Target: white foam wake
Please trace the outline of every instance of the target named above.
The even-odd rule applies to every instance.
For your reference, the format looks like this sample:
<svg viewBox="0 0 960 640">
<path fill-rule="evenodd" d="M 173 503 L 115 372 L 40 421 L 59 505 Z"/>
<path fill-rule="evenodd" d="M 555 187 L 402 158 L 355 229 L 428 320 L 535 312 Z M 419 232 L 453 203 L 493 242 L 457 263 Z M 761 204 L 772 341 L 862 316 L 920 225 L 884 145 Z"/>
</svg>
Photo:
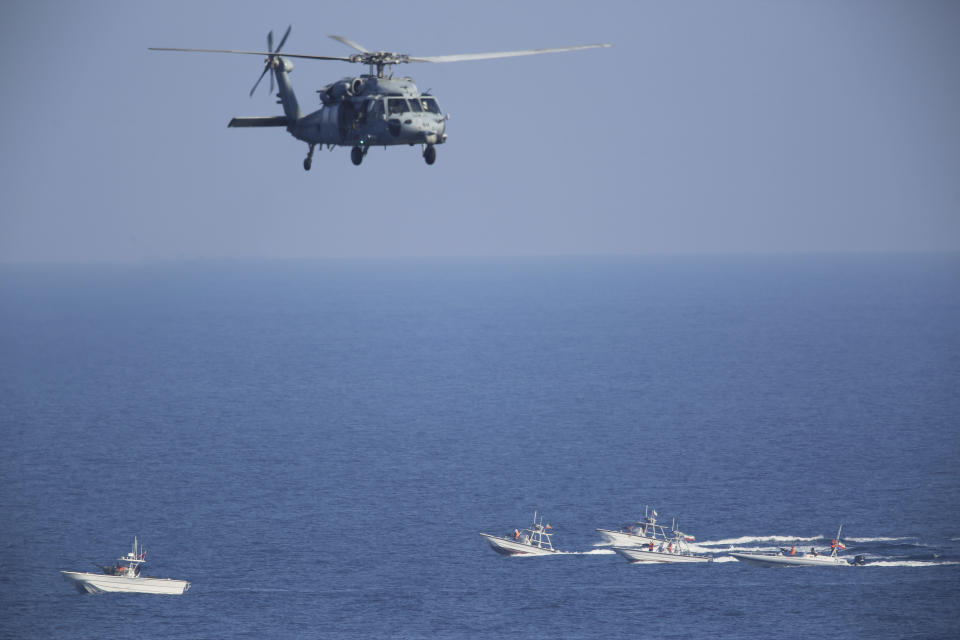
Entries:
<svg viewBox="0 0 960 640">
<path fill-rule="evenodd" d="M 917 539 L 914 537 L 866 537 L 862 538 L 858 537 L 844 537 L 843 540 L 847 542 L 865 543 L 876 542 L 889 542 L 912 541 Z"/>
<path fill-rule="evenodd" d="M 697 546 L 727 546 L 742 545 L 750 543 L 808 542 L 826 539 L 822 536 L 807 537 L 795 536 L 768 535 L 766 536 L 744 536 L 737 538 L 724 539 L 713 541 L 698 541 Z"/>
<path fill-rule="evenodd" d="M 935 566 L 960 565 L 960 562 L 952 561 L 925 561 L 904 560 L 900 561 L 872 561 L 863 566 L 870 567 L 928 567 Z"/>
</svg>

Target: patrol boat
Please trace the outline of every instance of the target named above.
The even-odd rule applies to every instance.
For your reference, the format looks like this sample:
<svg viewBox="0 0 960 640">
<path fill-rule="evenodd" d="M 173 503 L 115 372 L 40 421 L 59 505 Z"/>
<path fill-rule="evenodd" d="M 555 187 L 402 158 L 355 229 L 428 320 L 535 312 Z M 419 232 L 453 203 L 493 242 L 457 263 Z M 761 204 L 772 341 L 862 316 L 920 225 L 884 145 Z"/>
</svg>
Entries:
<svg viewBox="0 0 960 640">
<path fill-rule="evenodd" d="M 809 553 L 797 552 L 794 546 L 790 551 L 782 549 L 775 554 L 765 553 L 731 553 L 730 555 L 738 560 L 752 565 L 766 567 L 803 566 L 847 566 L 857 564 L 863 564 L 863 556 L 858 556 L 852 561 L 839 557 L 838 552 L 846 548 L 840 538 L 843 524 L 841 524 L 836 536 L 831 542 L 831 549 L 829 553 L 819 553 L 813 546 Z"/>
<path fill-rule="evenodd" d="M 495 551 L 503 555 L 550 555 L 557 554 L 562 552 L 553 548 L 551 540 L 552 534 L 547 532 L 552 527 L 548 524 L 544 525 L 542 515 L 539 520 L 535 511 L 533 523 L 529 529 L 515 530 L 512 535 L 500 537 L 484 533 L 480 533 Z"/>
<path fill-rule="evenodd" d="M 656 540 L 651 539 L 643 546 L 612 546 L 614 551 L 632 563 L 669 564 L 690 563 L 704 563 L 713 562 L 713 555 L 695 553 L 691 550 L 688 543 L 694 538 L 674 529 L 665 539 Z"/>
<path fill-rule="evenodd" d="M 117 560 L 114 566 L 101 566 L 102 574 L 82 572 L 60 571 L 64 578 L 73 584 L 80 593 L 95 593 L 116 592 L 180 595 L 190 588 L 190 583 L 184 580 L 158 578 L 141 576 L 141 565 L 146 562 L 146 553 L 135 536 L 132 550 Z"/>
<path fill-rule="evenodd" d="M 648 546 L 651 541 L 656 545 L 668 538 L 664 526 L 657 524 L 657 512 L 655 508 L 651 511 L 646 506 L 644 519 L 624 527 L 617 531 L 598 528 L 596 530 L 604 540 L 604 542 L 612 545 L 625 547 L 634 546 Z"/>
</svg>

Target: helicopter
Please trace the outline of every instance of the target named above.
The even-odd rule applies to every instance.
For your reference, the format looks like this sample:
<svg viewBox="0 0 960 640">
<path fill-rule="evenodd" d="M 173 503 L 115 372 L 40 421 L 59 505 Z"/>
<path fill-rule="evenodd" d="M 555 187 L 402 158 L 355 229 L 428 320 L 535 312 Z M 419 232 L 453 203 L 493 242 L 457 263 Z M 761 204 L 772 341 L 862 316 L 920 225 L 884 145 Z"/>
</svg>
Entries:
<svg viewBox="0 0 960 640">
<path fill-rule="evenodd" d="M 446 123 L 450 116 L 442 112 L 435 96 L 427 92 L 422 94 L 410 77 L 393 77 L 393 65 L 411 63 L 439 63 L 512 57 L 609 47 L 609 44 L 591 44 L 566 47 L 424 57 L 381 51 L 371 51 L 345 37 L 333 35 L 329 37 L 357 51 L 351 56 L 326 56 L 280 52 L 292 31 L 290 25 L 274 49 L 272 30 L 267 35 L 267 51 L 150 47 L 152 51 L 219 53 L 266 56 L 263 70 L 250 92 L 251 98 L 266 74 L 270 71 L 270 93 L 274 92 L 275 79 L 278 102 L 283 108 L 284 115 L 260 117 L 234 117 L 227 127 L 284 127 L 292 136 L 308 144 L 309 150 L 302 164 L 305 170 L 310 171 L 315 147 L 350 146 L 353 165 L 360 165 L 372 146 L 421 145 L 423 158 L 429 166 L 436 161 L 436 146 L 447 141 Z M 369 72 L 356 77 L 346 77 L 316 90 L 322 106 L 306 116 L 302 113 L 289 78 L 293 65 L 290 58 L 367 64 Z"/>
</svg>

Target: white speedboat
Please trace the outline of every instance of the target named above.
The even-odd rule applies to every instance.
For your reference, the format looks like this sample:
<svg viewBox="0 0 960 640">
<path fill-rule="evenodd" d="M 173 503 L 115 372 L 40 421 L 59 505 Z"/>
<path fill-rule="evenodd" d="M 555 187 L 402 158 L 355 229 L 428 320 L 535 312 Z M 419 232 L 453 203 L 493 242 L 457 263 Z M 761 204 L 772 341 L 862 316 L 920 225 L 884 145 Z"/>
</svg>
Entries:
<svg viewBox="0 0 960 640">
<path fill-rule="evenodd" d="M 549 524 L 544 525 L 542 515 L 539 520 L 535 511 L 534 521 L 530 528 L 521 530 L 515 529 L 512 535 L 499 537 L 484 533 L 480 534 L 490 545 L 495 551 L 503 555 L 550 555 L 557 554 L 562 552 L 553 548 L 551 540 L 552 534 L 547 531 L 552 528 Z"/>
<path fill-rule="evenodd" d="M 613 550 L 632 563 L 665 564 L 696 563 L 706 563 L 713 562 L 712 555 L 696 554 L 687 549 L 679 548 L 671 542 L 667 546 L 643 547 L 613 547 Z"/>
<path fill-rule="evenodd" d="M 190 588 L 190 583 L 184 580 L 168 579 L 141 576 L 141 565 L 146 562 L 146 554 L 135 537 L 132 550 L 122 557 L 112 566 L 102 566 L 102 574 L 82 572 L 61 571 L 62 576 L 73 584 L 80 593 L 93 593 L 116 592 L 180 595 Z"/>
<path fill-rule="evenodd" d="M 651 512 L 648 507 L 645 507 L 645 515 L 643 520 L 624 527 L 616 531 L 599 528 L 595 529 L 601 536 L 606 544 L 623 547 L 638 546 L 648 546 L 651 541 L 656 545 L 669 539 L 664 526 L 657 524 L 657 512 L 654 508 Z M 693 536 L 688 536 L 691 541 Z"/>
<path fill-rule="evenodd" d="M 694 537 L 677 530 L 675 520 L 669 533 L 664 526 L 657 523 L 657 510 L 645 510 L 644 520 L 617 531 L 597 529 L 605 541 L 613 545 L 612 549 L 632 563 L 691 563 L 712 562 L 712 556 L 691 552 L 688 543 L 693 541 Z"/>
<path fill-rule="evenodd" d="M 632 563 L 662 564 L 699 563 L 706 563 L 713 562 L 713 555 L 695 553 L 691 551 L 687 543 L 689 537 L 678 531 L 671 531 L 672 535 L 665 540 L 656 541 L 650 540 L 645 546 L 616 546 L 612 547 L 614 551 Z"/>
<path fill-rule="evenodd" d="M 846 566 L 863 563 L 862 556 L 858 556 L 852 561 L 839 557 L 838 552 L 846 548 L 839 537 L 842 530 L 842 523 L 836 536 L 831 542 L 831 552 L 820 553 L 812 546 L 809 552 L 798 552 L 794 546 L 789 550 L 781 549 L 777 553 L 743 552 L 730 553 L 730 555 L 738 560 L 755 566 L 772 567 L 799 566 Z"/>
</svg>

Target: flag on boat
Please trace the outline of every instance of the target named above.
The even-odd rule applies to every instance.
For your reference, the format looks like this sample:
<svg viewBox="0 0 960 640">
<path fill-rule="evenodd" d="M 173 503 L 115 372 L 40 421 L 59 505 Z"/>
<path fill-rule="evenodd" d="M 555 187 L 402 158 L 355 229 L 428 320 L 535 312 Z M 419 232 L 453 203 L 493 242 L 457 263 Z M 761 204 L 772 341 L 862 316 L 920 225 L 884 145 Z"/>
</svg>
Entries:
<svg viewBox="0 0 960 640">
<path fill-rule="evenodd" d="M 692 542 L 695 540 L 695 536 L 684 534 L 684 540 L 687 542 Z"/>
<path fill-rule="evenodd" d="M 552 527 L 549 523 L 546 525 L 546 529 L 552 529 Z"/>
<path fill-rule="evenodd" d="M 838 549 L 843 550 L 847 549 L 846 548 L 846 546 L 840 541 L 838 541 L 837 545 Z"/>
</svg>

